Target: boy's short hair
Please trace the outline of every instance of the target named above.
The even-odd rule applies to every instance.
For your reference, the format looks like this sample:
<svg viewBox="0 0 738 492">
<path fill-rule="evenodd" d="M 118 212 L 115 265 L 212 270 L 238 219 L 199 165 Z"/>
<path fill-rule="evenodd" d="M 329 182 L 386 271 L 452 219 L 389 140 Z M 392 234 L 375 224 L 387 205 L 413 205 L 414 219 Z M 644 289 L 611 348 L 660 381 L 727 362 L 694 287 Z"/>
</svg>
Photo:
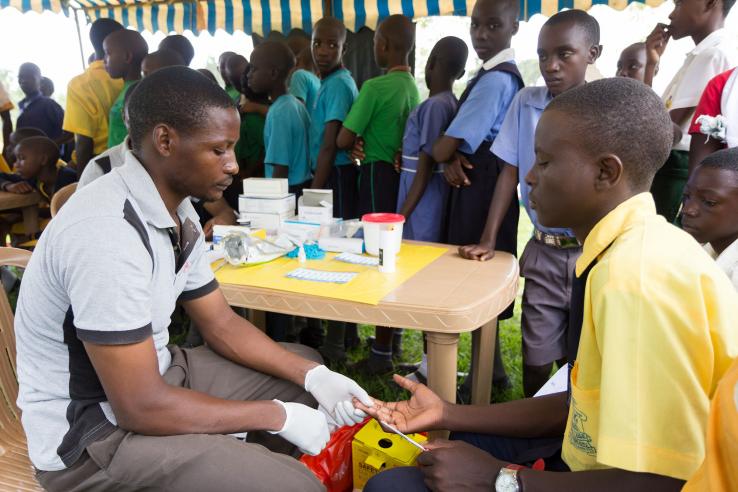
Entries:
<svg viewBox="0 0 738 492">
<path fill-rule="evenodd" d="M 206 112 L 212 108 L 236 109 L 236 105 L 223 89 L 195 70 L 179 66 L 160 69 L 140 81 L 137 87 L 132 91 L 128 104 L 129 131 L 133 149 L 140 150 L 144 140 L 156 125 L 164 123 L 184 134 L 190 134 L 195 130 L 203 127 L 207 123 L 209 116 Z"/>
<path fill-rule="evenodd" d="M 334 17 L 330 16 L 326 16 L 317 21 L 314 27 L 313 32 L 320 26 L 330 27 L 334 27 L 338 29 L 339 38 L 340 38 L 342 42 L 346 42 L 347 31 L 346 27 L 342 21 Z"/>
<path fill-rule="evenodd" d="M 60 153 L 59 148 L 55 142 L 46 136 L 33 136 L 24 139 L 17 144 L 18 146 L 22 146 L 26 148 L 31 148 L 46 155 L 47 159 L 44 165 L 49 166 L 53 165 L 55 166 L 60 157 Z"/>
<path fill-rule="evenodd" d="M 582 10 L 574 9 L 559 12 L 547 20 L 543 26 L 553 26 L 568 23 L 573 24 L 585 32 L 587 41 L 592 46 L 600 44 L 600 27 L 598 22 L 593 16 Z"/>
<path fill-rule="evenodd" d="M 270 56 L 268 62 L 270 66 L 277 70 L 281 77 L 287 77 L 289 73 L 294 67 L 296 62 L 295 57 L 288 45 L 284 43 L 275 41 L 265 41 L 256 48 L 268 52 Z"/>
<path fill-rule="evenodd" d="M 53 82 L 49 77 L 42 76 L 41 81 L 41 92 L 45 95 L 49 97 L 54 93 L 55 87 Z"/>
<path fill-rule="evenodd" d="M 700 166 L 705 167 L 726 170 L 738 174 L 738 147 L 719 150 L 709 155 L 701 162 Z"/>
<path fill-rule="evenodd" d="M 173 66 L 186 66 L 185 62 L 182 56 L 179 52 L 169 49 L 161 49 L 147 54 L 144 58 L 149 60 L 149 63 L 153 61 L 158 66 L 157 70 L 163 68 Z"/>
<path fill-rule="evenodd" d="M 382 31 L 386 38 L 388 44 L 396 51 L 404 53 L 409 53 L 412 49 L 415 43 L 415 30 L 411 19 L 401 14 L 395 14 L 387 17 L 381 22 L 377 29 Z"/>
<path fill-rule="evenodd" d="M 214 74 L 208 69 L 204 68 L 199 68 L 201 69 L 197 69 L 197 71 L 209 79 L 210 79 L 212 83 L 218 84 L 217 80 Z"/>
<path fill-rule="evenodd" d="M 180 34 L 173 34 L 164 38 L 159 45 L 159 49 L 169 49 L 178 52 L 183 58 L 185 65 L 189 65 L 194 57 L 195 51 L 193 46 L 189 40 L 184 36 Z"/>
<path fill-rule="evenodd" d="M 38 128 L 34 127 L 22 127 L 14 130 L 13 134 L 13 138 L 16 144 L 23 140 L 27 138 L 39 136 L 47 137 L 46 133 L 42 130 Z"/>
<path fill-rule="evenodd" d="M 723 0 L 723 17 L 727 17 L 735 2 L 735 0 Z"/>
<path fill-rule="evenodd" d="M 641 82 L 627 78 L 620 77 L 598 80 L 565 92 L 554 98 L 545 111 L 558 111 L 568 114 L 574 121 L 572 132 L 591 153 L 609 153 L 617 155 L 622 161 L 627 178 L 634 188 L 648 188 L 656 172 L 667 159 L 673 143 L 673 127 L 671 119 L 662 101 L 651 88 Z"/>
<path fill-rule="evenodd" d="M 124 29 L 124 26 L 112 19 L 106 18 L 100 18 L 93 22 L 90 28 L 89 36 L 94 49 L 97 54 L 101 54 L 103 51 L 103 42 L 106 37 L 113 32 Z"/>
<path fill-rule="evenodd" d="M 31 70 L 35 73 L 40 77 L 41 77 L 41 72 L 42 74 L 40 67 L 34 63 L 30 62 L 26 62 L 22 64 L 21 64 L 19 68 L 19 72 L 24 70 L 25 69 Z"/>
<path fill-rule="evenodd" d="M 431 54 L 437 56 L 438 61 L 443 67 L 446 73 L 454 76 L 460 74 L 465 68 L 468 55 L 468 48 L 465 42 L 459 38 L 454 36 L 446 36 L 439 40 L 433 48 Z"/>
</svg>

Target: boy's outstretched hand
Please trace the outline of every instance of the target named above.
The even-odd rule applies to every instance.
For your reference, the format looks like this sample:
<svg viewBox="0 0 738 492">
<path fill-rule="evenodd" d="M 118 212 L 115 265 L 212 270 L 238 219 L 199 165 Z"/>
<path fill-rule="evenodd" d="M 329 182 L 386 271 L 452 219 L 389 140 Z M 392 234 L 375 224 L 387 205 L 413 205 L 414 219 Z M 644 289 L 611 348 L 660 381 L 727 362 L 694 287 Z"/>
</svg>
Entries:
<svg viewBox="0 0 738 492">
<path fill-rule="evenodd" d="M 468 186 L 472 183 L 470 181 L 462 169 L 473 169 L 473 165 L 468 161 L 466 157 L 457 152 L 452 160 L 444 165 L 444 176 L 449 185 L 458 188 L 462 186 Z"/>
<path fill-rule="evenodd" d="M 463 441 L 451 441 L 438 439 L 425 444 L 428 451 L 420 454 L 416 460 L 425 478 L 425 485 L 433 491 L 448 491 L 453 490 L 484 491 L 494 490 L 494 486 L 499 470 L 508 464 L 498 460 L 488 453 Z"/>
<path fill-rule="evenodd" d="M 495 254 L 495 244 L 474 244 L 459 247 L 458 250 L 459 255 L 464 259 L 482 261 L 487 261 L 493 258 Z"/>
<path fill-rule="evenodd" d="M 374 399 L 374 407 L 367 407 L 357 400 L 353 400 L 354 406 L 381 422 L 382 421 L 389 423 L 404 433 L 410 433 L 441 429 L 444 421 L 444 415 L 449 404 L 443 400 L 426 386 L 408 379 L 399 375 L 394 375 L 393 379 L 398 385 L 411 393 L 411 398 L 405 401 L 395 402 L 384 402 Z"/>
<path fill-rule="evenodd" d="M 16 194 L 24 194 L 31 193 L 34 189 L 29 183 L 22 181 L 10 184 L 5 187 L 5 191 Z"/>
</svg>

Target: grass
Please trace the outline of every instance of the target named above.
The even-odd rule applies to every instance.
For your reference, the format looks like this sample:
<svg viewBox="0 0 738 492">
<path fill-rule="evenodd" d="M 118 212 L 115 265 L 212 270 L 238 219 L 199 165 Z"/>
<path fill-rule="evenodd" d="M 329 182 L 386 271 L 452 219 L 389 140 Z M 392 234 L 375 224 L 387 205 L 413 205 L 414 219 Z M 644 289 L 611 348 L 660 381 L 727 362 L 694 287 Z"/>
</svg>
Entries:
<svg viewBox="0 0 738 492">
<path fill-rule="evenodd" d="M 493 402 L 499 402 L 522 398 L 522 365 L 520 319 L 521 321 L 521 302 L 523 282 L 521 281 L 513 317 L 500 323 L 499 341 L 503 360 L 512 387 L 502 392 L 493 392 Z M 405 398 L 404 392 L 388 378 L 368 378 L 353 372 L 344 365 L 335 369 L 354 378 L 374 397 L 388 401 L 392 401 Z M 405 330 L 403 337 L 403 352 L 402 363 L 414 363 L 420 361 L 423 347 L 422 332 L 414 330 Z M 458 362 L 458 371 L 468 373 L 471 360 L 471 333 L 465 333 L 460 336 Z M 526 213 L 521 210 L 518 232 L 518 252 L 522 253 L 524 247 L 532 233 L 532 225 Z M 363 344 L 349 353 L 349 362 L 354 362 L 368 356 L 368 347 Z M 374 326 L 362 325 L 359 332 L 363 339 L 374 334 Z"/>
</svg>

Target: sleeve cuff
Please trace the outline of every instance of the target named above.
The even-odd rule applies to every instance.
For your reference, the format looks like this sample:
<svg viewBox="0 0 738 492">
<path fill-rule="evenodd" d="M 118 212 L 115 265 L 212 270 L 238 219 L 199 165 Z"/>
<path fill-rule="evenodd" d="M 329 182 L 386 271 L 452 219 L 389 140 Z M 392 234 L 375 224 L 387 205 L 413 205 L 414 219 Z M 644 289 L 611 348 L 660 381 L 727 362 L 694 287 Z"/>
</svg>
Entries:
<svg viewBox="0 0 738 492">
<path fill-rule="evenodd" d="M 190 301 L 204 296 L 216 290 L 220 285 L 214 277 L 211 281 L 202 286 L 192 290 L 182 292 L 179 297 L 177 301 Z"/>
<path fill-rule="evenodd" d="M 80 340 L 102 345 L 119 345 L 130 344 L 140 342 L 151 336 L 153 332 L 151 323 L 136 329 L 121 331 L 100 331 L 94 330 L 76 329 L 77 336 Z"/>
</svg>

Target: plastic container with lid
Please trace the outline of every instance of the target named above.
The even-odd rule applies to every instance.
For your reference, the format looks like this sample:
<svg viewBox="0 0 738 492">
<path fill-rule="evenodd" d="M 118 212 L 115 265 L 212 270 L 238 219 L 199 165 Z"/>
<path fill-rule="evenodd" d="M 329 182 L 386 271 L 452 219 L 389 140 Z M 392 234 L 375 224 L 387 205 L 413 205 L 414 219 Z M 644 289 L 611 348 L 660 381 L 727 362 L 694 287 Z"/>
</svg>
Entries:
<svg viewBox="0 0 738 492">
<path fill-rule="evenodd" d="M 394 251 L 396 255 L 400 252 L 402 239 L 403 225 L 406 219 L 403 215 L 391 213 L 370 213 L 362 216 L 362 221 L 364 232 L 364 239 L 366 252 L 371 255 L 375 256 L 379 256 L 379 236 L 380 230 L 390 230 L 396 245 Z"/>
</svg>

